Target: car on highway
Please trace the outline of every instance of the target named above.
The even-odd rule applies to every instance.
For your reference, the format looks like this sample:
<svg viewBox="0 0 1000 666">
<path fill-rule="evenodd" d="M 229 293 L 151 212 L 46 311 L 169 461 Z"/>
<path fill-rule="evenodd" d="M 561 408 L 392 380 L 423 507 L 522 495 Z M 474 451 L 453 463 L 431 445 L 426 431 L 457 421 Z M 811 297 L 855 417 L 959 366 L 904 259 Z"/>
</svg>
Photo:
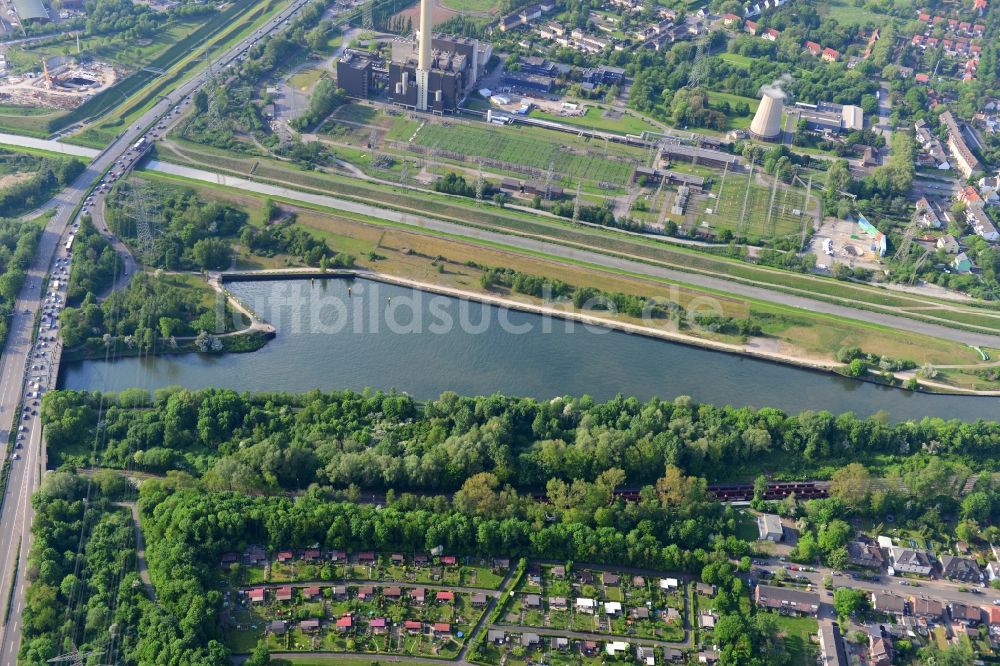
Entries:
<svg viewBox="0 0 1000 666">
<path fill-rule="evenodd" d="M 20 459 L 20 455 L 17 453 L 16 452 L 13 456 L 14 461 L 15 460 L 19 460 Z"/>
</svg>

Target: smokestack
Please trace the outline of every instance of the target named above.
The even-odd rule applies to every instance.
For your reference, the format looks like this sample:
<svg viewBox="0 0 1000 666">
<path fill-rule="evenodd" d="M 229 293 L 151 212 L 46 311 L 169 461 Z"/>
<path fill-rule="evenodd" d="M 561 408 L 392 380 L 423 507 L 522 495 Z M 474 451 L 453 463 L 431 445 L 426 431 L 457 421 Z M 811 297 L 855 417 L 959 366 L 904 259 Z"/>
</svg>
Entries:
<svg viewBox="0 0 1000 666">
<path fill-rule="evenodd" d="M 418 70 L 429 71 L 432 66 L 432 44 L 433 22 L 433 0 L 421 0 L 420 9 L 419 41 L 418 45 L 419 49 L 418 54 Z"/>
<path fill-rule="evenodd" d="M 750 135 L 757 139 L 770 141 L 778 139 L 781 134 L 781 123 L 783 108 L 783 100 L 779 93 L 765 90 L 758 108 L 750 126 Z"/>
</svg>

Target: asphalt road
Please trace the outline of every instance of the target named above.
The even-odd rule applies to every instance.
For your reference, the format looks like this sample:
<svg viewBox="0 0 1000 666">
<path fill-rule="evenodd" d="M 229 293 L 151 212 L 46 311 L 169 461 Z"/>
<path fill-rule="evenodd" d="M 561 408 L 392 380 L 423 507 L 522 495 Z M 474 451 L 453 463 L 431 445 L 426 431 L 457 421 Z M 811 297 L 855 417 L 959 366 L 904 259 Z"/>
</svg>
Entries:
<svg viewBox="0 0 1000 666">
<path fill-rule="evenodd" d="M 44 469 L 45 457 L 38 416 L 22 421 L 16 412 L 24 391 L 34 322 L 41 305 L 40 285 L 59 252 L 65 253 L 61 243 L 77 208 L 91 190 L 95 182 L 116 162 L 126 155 L 139 138 L 184 99 L 207 81 L 210 75 L 206 71 L 196 75 L 162 98 L 135 123 L 126 128 L 116 140 L 96 155 L 86 169 L 75 181 L 56 196 L 57 212 L 49 221 L 40 240 L 38 250 L 18 299 L 0 364 L 0 441 L 8 441 L 11 427 L 25 426 L 31 434 L 22 451 L 7 450 L 5 456 L 19 455 L 20 459 L 13 460 L 0 514 L 0 533 L 4 537 L 0 550 L 0 606 L 11 598 L 11 614 L 0 631 L 0 666 L 15 666 L 21 635 L 21 618 L 26 582 L 23 574 L 30 543 L 30 527 L 33 515 L 29 498 L 39 485 Z M 292 15 L 308 4 L 309 0 L 294 0 L 289 6 L 215 60 L 217 66 L 225 68 L 261 37 L 275 30 Z"/>
<path fill-rule="evenodd" d="M 897 329 L 979 346 L 995 347 L 1000 345 L 1000 335 L 974 333 L 888 314 L 870 312 L 804 297 L 773 291 L 764 287 L 742 284 L 724 279 L 647 264 L 641 261 L 607 255 L 593 251 L 573 248 L 546 241 L 505 234 L 381 208 L 376 206 L 249 180 L 185 166 L 153 161 L 146 168 L 156 171 L 264 195 L 291 199 L 406 225 L 452 234 L 463 237 L 585 262 L 615 270 L 623 270 L 642 275 L 647 275 L 714 290 L 724 294 L 746 297 L 864 322 L 879 324 Z"/>
</svg>

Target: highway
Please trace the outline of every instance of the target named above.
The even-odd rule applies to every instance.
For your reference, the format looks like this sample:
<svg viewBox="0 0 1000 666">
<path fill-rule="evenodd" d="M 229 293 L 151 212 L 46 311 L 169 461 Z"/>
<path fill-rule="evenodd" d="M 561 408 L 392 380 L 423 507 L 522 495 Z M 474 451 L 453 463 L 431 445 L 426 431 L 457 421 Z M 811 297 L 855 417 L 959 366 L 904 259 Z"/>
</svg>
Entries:
<svg viewBox="0 0 1000 666">
<path fill-rule="evenodd" d="M 42 303 L 41 283 L 55 262 L 63 238 L 80 205 L 104 173 L 125 156 L 143 134 L 210 78 L 206 69 L 180 85 L 143 114 L 139 120 L 125 129 L 111 144 L 97 154 L 79 177 L 55 197 L 56 212 L 48 222 L 40 240 L 34 260 L 18 298 L 0 363 L 0 438 L 10 441 L 11 429 L 23 425 L 28 436 L 21 450 L 10 448 L 5 455 L 20 458 L 11 462 L 11 469 L 0 512 L 0 532 L 4 537 L 0 550 L 0 606 L 5 607 L 9 597 L 11 612 L 0 631 L 0 666 L 15 666 L 21 635 L 21 620 L 26 582 L 23 574 L 30 543 L 30 528 L 33 515 L 29 499 L 40 483 L 44 468 L 45 456 L 38 415 L 22 421 L 18 412 L 21 398 L 25 391 L 34 322 Z M 215 60 L 217 66 L 226 67 L 260 38 L 276 30 L 283 22 L 306 6 L 310 0 L 294 0 L 289 5 Z"/>
</svg>

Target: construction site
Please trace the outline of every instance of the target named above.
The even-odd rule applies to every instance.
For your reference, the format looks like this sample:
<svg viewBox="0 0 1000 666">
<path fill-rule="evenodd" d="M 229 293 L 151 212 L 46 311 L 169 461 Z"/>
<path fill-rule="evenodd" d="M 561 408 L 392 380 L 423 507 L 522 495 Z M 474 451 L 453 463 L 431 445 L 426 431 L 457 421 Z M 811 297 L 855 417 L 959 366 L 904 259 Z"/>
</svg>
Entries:
<svg viewBox="0 0 1000 666">
<path fill-rule="evenodd" d="M 114 85 L 120 76 L 112 65 L 100 62 L 88 62 L 85 66 L 72 59 L 63 63 L 51 67 L 44 60 L 41 64 L 41 71 L 0 77 L 0 103 L 19 106 L 65 110 L 71 110 L 79 106 L 89 98 Z"/>
</svg>

